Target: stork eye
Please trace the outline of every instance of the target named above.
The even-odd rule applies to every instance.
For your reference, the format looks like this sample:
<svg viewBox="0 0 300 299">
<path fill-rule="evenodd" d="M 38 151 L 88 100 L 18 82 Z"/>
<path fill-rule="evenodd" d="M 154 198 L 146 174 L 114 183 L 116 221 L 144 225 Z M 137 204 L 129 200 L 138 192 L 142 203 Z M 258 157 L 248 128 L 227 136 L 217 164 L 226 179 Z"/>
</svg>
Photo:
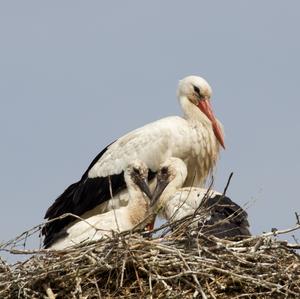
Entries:
<svg viewBox="0 0 300 299">
<path fill-rule="evenodd" d="M 163 174 L 167 174 L 168 172 L 168 168 L 166 167 L 162 167 L 161 170 L 162 175 Z"/>
<path fill-rule="evenodd" d="M 139 169 L 138 169 L 134 167 L 133 170 L 135 174 L 139 174 L 140 173 Z"/>
<path fill-rule="evenodd" d="M 200 88 L 196 86 L 192 86 L 194 87 L 195 94 L 196 92 L 198 96 L 199 95 L 200 96 L 201 95 L 200 92 Z"/>
</svg>

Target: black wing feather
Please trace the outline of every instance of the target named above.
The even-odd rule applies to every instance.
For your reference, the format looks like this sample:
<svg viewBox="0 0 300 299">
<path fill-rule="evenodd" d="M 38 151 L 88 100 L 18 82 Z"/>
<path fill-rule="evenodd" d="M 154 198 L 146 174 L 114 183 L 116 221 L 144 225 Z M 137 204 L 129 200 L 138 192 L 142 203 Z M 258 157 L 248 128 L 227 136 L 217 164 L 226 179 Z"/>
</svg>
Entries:
<svg viewBox="0 0 300 299">
<path fill-rule="evenodd" d="M 207 234 L 215 236 L 219 238 L 230 238 L 246 236 L 250 236 L 248 217 L 246 211 L 242 209 L 239 205 L 234 202 L 228 197 L 220 195 L 215 195 L 214 197 L 210 197 L 205 201 L 203 206 L 209 210 L 210 217 L 203 224 L 202 231 Z"/>
<path fill-rule="evenodd" d="M 110 189 L 110 185 L 113 194 L 116 194 L 127 187 L 124 178 L 124 172 L 107 177 L 88 178 L 88 172 L 102 156 L 107 150 L 109 146 L 108 146 L 100 152 L 91 163 L 79 182 L 74 183 L 67 188 L 55 201 L 48 209 L 44 217 L 50 219 L 56 218 L 66 213 L 71 213 L 79 216 L 92 209 L 111 198 Z M 69 216 L 62 219 L 59 219 L 47 224 L 43 227 L 42 234 L 45 236 L 44 241 L 44 246 L 47 248 L 55 241 L 62 231 L 64 227 L 76 220 L 74 217 Z M 149 180 L 154 179 L 155 173 L 149 170 Z"/>
</svg>

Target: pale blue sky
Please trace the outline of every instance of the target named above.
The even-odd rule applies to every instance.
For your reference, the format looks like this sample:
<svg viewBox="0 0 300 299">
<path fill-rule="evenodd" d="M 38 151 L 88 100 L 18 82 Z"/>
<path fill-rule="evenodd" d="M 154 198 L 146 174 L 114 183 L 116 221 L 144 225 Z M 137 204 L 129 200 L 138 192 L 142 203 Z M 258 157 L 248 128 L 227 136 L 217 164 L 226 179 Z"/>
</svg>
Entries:
<svg viewBox="0 0 300 299">
<path fill-rule="evenodd" d="M 300 3 L 296 1 L 170 1 L 19 1 L 1 1 L 0 6 L 0 133 L 1 139 L 0 240 L 6 240 L 42 221 L 46 209 L 67 186 L 79 178 L 96 154 L 114 139 L 133 129 L 162 117 L 181 113 L 176 97 L 177 81 L 187 75 L 193 74 L 205 77 L 213 87 L 213 104 L 216 115 L 225 125 L 227 151 L 222 152 L 216 175 L 216 190 L 223 190 L 230 172 L 234 174 L 228 193 L 240 205 L 252 201 L 248 211 L 253 234 L 269 231 L 272 227 L 285 228 L 295 224 L 294 211 L 300 212 L 299 194 L 296 187 L 300 184 L 300 123 L 299 119 L 300 71 Z"/>
</svg>

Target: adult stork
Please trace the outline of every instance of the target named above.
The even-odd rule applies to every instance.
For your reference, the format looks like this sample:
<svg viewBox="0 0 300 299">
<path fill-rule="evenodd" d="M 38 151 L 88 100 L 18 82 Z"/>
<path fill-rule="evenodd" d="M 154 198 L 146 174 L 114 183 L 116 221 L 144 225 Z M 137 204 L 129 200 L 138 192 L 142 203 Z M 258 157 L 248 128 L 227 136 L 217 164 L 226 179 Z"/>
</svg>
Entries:
<svg viewBox="0 0 300 299">
<path fill-rule="evenodd" d="M 162 165 L 157 175 L 157 185 L 151 201 L 152 209 L 158 212 L 166 219 L 171 222 L 180 220 L 189 215 L 199 215 L 198 220 L 194 222 L 192 226 L 203 233 L 221 238 L 245 237 L 250 236 L 249 225 L 246 212 L 237 204 L 228 197 L 216 191 L 206 189 L 197 187 L 186 187 L 182 188 L 187 175 L 187 168 L 185 164 L 181 159 L 175 158 L 168 158 Z"/>
<path fill-rule="evenodd" d="M 123 136 L 108 146 L 97 155 L 79 181 L 69 186 L 55 201 L 46 212 L 45 218 L 51 219 L 56 218 L 65 213 L 71 213 L 85 217 L 87 212 L 89 216 L 107 211 L 113 206 L 117 207 L 127 204 L 128 198 L 123 173 L 130 162 L 136 159 L 144 161 L 149 169 L 149 181 L 153 179 L 161 163 L 171 156 L 181 158 L 186 164 L 188 168 L 188 175 L 184 186 L 201 185 L 213 168 L 218 158 L 220 147 L 225 148 L 222 127 L 214 115 L 210 104 L 212 91 L 210 86 L 203 78 L 195 76 L 188 76 L 179 82 L 178 93 L 178 98 L 183 111 L 183 117 L 173 116 L 164 118 L 135 130 Z M 74 220 L 71 216 L 48 223 L 43 230 L 45 247 L 50 246 L 53 241 L 53 236 Z"/>
<path fill-rule="evenodd" d="M 148 168 L 144 162 L 136 160 L 127 167 L 125 171 L 124 176 L 129 197 L 128 205 L 115 210 L 111 210 L 105 213 L 92 216 L 82 220 L 78 220 L 74 223 L 66 227 L 56 235 L 56 238 L 50 247 L 52 249 L 61 250 L 85 241 L 97 240 L 106 237 L 111 236 L 113 231 L 116 232 L 121 232 L 133 229 L 140 224 L 144 223 L 144 227 L 147 224 L 146 219 L 148 215 L 151 194 L 148 185 Z"/>
</svg>

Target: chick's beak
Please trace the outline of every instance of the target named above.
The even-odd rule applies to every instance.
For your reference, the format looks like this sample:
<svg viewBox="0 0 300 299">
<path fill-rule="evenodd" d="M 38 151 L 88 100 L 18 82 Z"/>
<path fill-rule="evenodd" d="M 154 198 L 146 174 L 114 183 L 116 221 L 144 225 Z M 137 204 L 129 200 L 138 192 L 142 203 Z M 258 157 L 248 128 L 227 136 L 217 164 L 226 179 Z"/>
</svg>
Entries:
<svg viewBox="0 0 300 299">
<path fill-rule="evenodd" d="M 136 183 L 142 191 L 146 194 L 149 199 L 151 199 L 152 195 L 148 185 L 148 183 L 146 179 L 143 179 L 139 177 L 136 178 Z"/>
</svg>

